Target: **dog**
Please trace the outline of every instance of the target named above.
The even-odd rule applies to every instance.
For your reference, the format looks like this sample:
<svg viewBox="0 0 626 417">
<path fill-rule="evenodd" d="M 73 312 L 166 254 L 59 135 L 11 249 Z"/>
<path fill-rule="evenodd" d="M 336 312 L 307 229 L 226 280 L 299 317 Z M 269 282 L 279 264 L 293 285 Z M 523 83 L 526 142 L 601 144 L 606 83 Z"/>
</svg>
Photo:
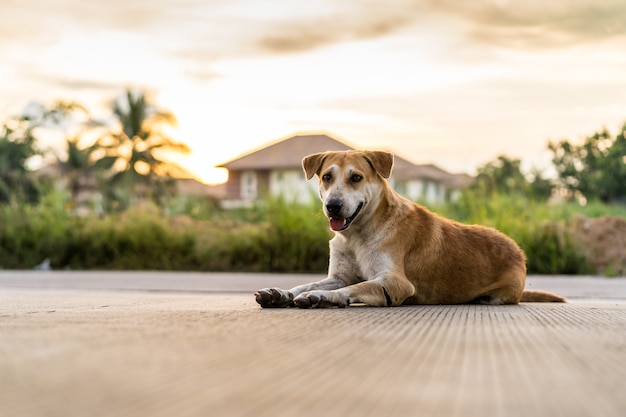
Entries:
<svg viewBox="0 0 626 417">
<path fill-rule="evenodd" d="M 327 278 L 287 290 L 276 288 L 264 288 L 255 293 L 256 301 L 264 308 L 296 307 L 306 308 L 329 307 L 345 307 L 357 303 L 372 306 L 389 306 L 435 304 L 466 304 L 473 303 L 494 305 L 515 304 L 522 302 L 567 302 L 563 297 L 541 290 L 524 290 L 526 277 L 526 256 L 513 240 L 495 229 L 476 225 L 466 225 L 440 216 L 395 192 L 387 180 L 391 175 L 394 158 L 389 152 L 350 150 L 318 153 L 307 156 L 301 162 L 307 181 L 317 174 L 319 182 L 319 195 L 323 203 L 323 211 L 335 236 L 330 241 L 330 258 Z"/>
</svg>

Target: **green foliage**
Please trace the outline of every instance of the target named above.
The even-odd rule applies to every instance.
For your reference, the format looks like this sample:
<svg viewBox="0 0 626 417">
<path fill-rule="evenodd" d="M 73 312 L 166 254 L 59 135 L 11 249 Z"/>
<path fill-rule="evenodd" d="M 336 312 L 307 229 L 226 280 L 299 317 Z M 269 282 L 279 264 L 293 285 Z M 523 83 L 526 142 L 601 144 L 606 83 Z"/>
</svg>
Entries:
<svg viewBox="0 0 626 417">
<path fill-rule="evenodd" d="M 19 204 L 14 201 L 9 204 L 0 206 L 0 269 L 14 269 L 33 268 L 44 260 L 51 258 L 52 254 L 59 250 L 65 250 L 68 226 L 70 218 L 61 204 L 50 204 L 33 206 L 28 204 Z"/>
<path fill-rule="evenodd" d="M 194 261 L 195 238 L 190 231 L 178 231 L 169 227 L 166 221 L 153 213 L 142 210 L 134 212 L 131 211 L 107 217 L 95 222 L 91 219 L 78 218 L 72 219 L 71 228 L 68 232 L 69 244 L 62 255 L 54 254 L 52 259 L 54 264 L 75 269 L 124 269 L 169 270 L 185 269 L 189 265 L 193 265 Z"/>
<path fill-rule="evenodd" d="M 527 182 L 521 171 L 521 160 L 501 155 L 495 160 L 485 164 L 478 168 L 476 178 L 472 186 L 475 190 L 483 192 L 488 195 L 498 192 L 526 192 Z"/>
<path fill-rule="evenodd" d="M 284 272 L 294 271 L 307 272 L 324 271 L 328 266 L 328 241 L 331 236 L 326 219 L 317 205 L 302 206 L 292 202 L 288 202 L 281 198 L 268 201 L 268 230 L 263 233 L 260 246 L 266 249 L 267 256 L 266 260 L 268 270 Z"/>
<path fill-rule="evenodd" d="M 88 146 L 79 146 L 81 136 L 71 138 L 66 138 L 66 146 L 67 156 L 65 160 L 60 162 L 61 171 L 67 178 L 69 188 L 73 199 L 76 203 L 80 195 L 81 191 L 93 191 L 97 183 L 104 181 L 107 175 L 112 168 L 117 158 L 114 156 L 104 155 L 104 150 L 99 140 Z"/>
<path fill-rule="evenodd" d="M 169 204 L 165 209 L 167 214 L 171 216 L 184 216 L 198 220 L 207 220 L 219 218 L 224 211 L 221 210 L 219 204 L 219 200 L 212 198 L 191 196 L 189 195 L 179 195 L 170 200 Z"/>
<path fill-rule="evenodd" d="M 221 246 L 217 247 L 210 245 L 206 247 L 202 259 L 214 261 L 212 266 L 205 264 L 202 269 L 268 272 L 325 272 L 328 266 L 328 242 L 331 236 L 327 223 L 317 206 L 302 206 L 279 197 L 257 205 L 251 209 L 230 213 L 235 219 L 227 220 L 223 217 L 219 221 Z"/>
<path fill-rule="evenodd" d="M 605 129 L 590 136 L 580 145 L 573 144 L 566 140 L 548 144 L 549 148 L 553 153 L 553 163 L 559 176 L 559 185 L 570 199 L 579 199 L 583 197 L 587 200 L 597 199 L 605 203 L 626 200 L 626 124 L 624 124 L 615 138 Z"/>
<path fill-rule="evenodd" d="M 476 177 L 471 187 L 474 192 L 479 195 L 488 197 L 498 193 L 517 195 L 521 195 L 531 198 L 541 200 L 546 200 L 550 197 L 552 189 L 552 182 L 542 176 L 541 172 L 535 169 L 531 174 L 529 179 L 521 170 L 521 159 L 511 158 L 501 154 L 496 160 L 487 163 L 478 168 Z"/>
<path fill-rule="evenodd" d="M 31 127 L 23 120 L 13 120 L 1 126 L 0 135 L 0 203 L 6 203 L 13 199 L 23 200 L 31 202 L 35 202 L 39 196 L 39 191 L 37 183 L 33 176 L 27 167 L 27 163 L 30 158 L 41 153 L 36 147 Z"/>
<path fill-rule="evenodd" d="M 165 215 L 162 208 L 148 204 L 110 215 L 80 217 L 71 214 L 64 208 L 71 199 L 68 194 L 53 193 L 44 197 L 43 204 L 33 205 L 13 203 L 0 206 L 0 269 L 30 269 L 49 258 L 53 268 L 91 269 L 236 271 L 259 272 L 325 272 L 328 265 L 328 241 L 332 235 L 318 204 L 302 206 L 278 198 L 248 210 L 223 211 L 214 206 L 190 204 L 169 210 L 172 215 Z M 527 254 L 529 273 L 552 274 L 586 274 L 595 272 L 572 240 L 573 219 L 581 214 L 600 216 L 609 214 L 626 216 L 626 207 L 602 205 L 598 203 L 584 209 L 575 204 L 553 206 L 517 196 L 494 195 L 489 199 L 480 198 L 468 191 L 458 201 L 435 209 L 441 214 L 468 224 L 481 224 L 494 227 L 513 238 Z"/>
<path fill-rule="evenodd" d="M 54 195 L 43 205 L 16 204 L 0 206 L 0 269 L 30 269 L 49 258 L 53 268 L 121 270 L 190 270 L 276 272 L 324 272 L 328 265 L 328 241 L 330 234 L 318 207 L 304 207 L 287 203 L 279 199 L 272 201 L 260 208 L 255 208 L 257 223 L 242 220 L 236 213 L 220 213 L 220 219 L 198 220 L 186 215 L 164 216 L 162 209 L 150 204 L 102 217 L 94 216 L 82 217 L 71 215 L 64 208 L 69 196 Z"/>
<path fill-rule="evenodd" d="M 511 236 L 519 238 L 518 242 L 525 252 L 527 257 L 527 268 L 530 274 L 589 274 L 593 272 L 592 268 L 579 247 L 574 244 L 572 238 L 567 232 L 571 229 L 568 222 L 544 221 L 527 228 L 514 231 Z"/>
</svg>

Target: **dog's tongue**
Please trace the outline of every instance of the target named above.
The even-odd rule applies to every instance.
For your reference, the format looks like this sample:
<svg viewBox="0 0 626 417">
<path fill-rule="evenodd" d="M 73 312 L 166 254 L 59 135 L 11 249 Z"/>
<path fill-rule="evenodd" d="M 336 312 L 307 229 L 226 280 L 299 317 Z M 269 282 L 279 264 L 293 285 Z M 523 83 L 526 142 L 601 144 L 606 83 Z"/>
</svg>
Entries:
<svg viewBox="0 0 626 417">
<path fill-rule="evenodd" d="M 346 223 L 346 219 L 342 218 L 332 217 L 329 219 L 330 227 L 333 231 L 338 231 L 342 229 Z"/>
</svg>

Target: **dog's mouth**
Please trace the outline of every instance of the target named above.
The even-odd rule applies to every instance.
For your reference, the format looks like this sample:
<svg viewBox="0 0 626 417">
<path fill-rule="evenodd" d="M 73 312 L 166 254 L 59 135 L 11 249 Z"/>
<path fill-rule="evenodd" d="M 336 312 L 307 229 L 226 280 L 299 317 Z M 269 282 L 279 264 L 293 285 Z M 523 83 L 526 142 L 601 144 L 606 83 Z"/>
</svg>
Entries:
<svg viewBox="0 0 626 417">
<path fill-rule="evenodd" d="M 360 203 L 355 212 L 351 216 L 347 218 L 341 217 L 332 217 L 334 216 L 329 217 L 329 223 L 331 230 L 336 231 L 342 231 L 347 229 L 355 218 L 356 218 L 360 211 L 364 203 Z"/>
</svg>

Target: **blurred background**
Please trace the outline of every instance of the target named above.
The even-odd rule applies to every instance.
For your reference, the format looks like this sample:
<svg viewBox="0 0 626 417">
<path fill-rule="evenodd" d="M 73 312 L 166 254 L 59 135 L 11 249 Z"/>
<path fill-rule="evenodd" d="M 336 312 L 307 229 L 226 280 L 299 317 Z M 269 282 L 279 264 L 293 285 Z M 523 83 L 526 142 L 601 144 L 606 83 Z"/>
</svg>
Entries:
<svg viewBox="0 0 626 417">
<path fill-rule="evenodd" d="M 537 1 L 332 1 L 172 0 L 87 2 L 75 0 L 10 0 L 0 3 L 0 77 L 0 268 L 140 269 L 318 271 L 326 269 L 328 231 L 315 200 L 292 197 L 315 192 L 301 184 L 298 162 L 306 152 L 325 150 L 326 138 L 347 148 L 387 149 L 398 156 L 393 187 L 409 197 L 457 220 L 491 225 L 511 234 L 529 254 L 529 272 L 626 275 L 626 137 L 626 3 L 619 1 L 564 0 L 554 4 Z M 305 147 L 288 147 L 292 138 L 307 138 Z M 272 166 L 250 164 L 265 159 L 273 151 Z"/>
</svg>

